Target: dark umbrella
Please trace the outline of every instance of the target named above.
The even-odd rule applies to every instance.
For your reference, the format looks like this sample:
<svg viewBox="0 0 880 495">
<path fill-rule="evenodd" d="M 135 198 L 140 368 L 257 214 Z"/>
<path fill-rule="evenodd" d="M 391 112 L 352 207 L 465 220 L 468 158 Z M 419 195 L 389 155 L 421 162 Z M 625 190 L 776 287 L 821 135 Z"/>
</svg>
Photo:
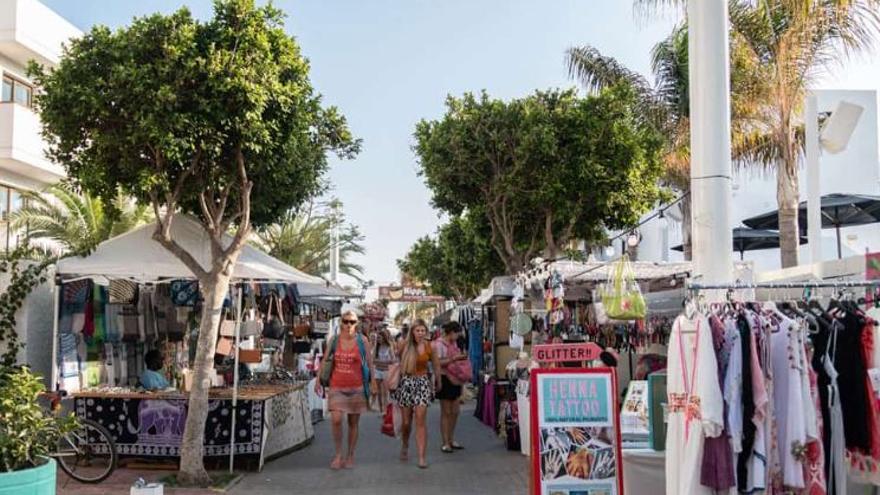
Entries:
<svg viewBox="0 0 880 495">
<path fill-rule="evenodd" d="M 744 259 L 744 252 L 748 251 L 778 248 L 780 245 L 780 237 L 778 232 L 770 230 L 756 229 L 741 227 L 733 228 L 733 249 L 741 254 L 741 259 Z M 683 245 L 679 245 L 671 248 L 672 250 L 683 251 Z M 800 244 L 804 244 L 808 240 L 804 237 L 800 237 Z"/>
<path fill-rule="evenodd" d="M 880 222 L 880 196 L 857 194 L 842 194 L 837 193 L 822 196 L 821 203 L 822 228 L 835 228 L 837 237 L 838 258 L 842 257 L 841 239 L 840 228 L 844 226 L 851 226 L 862 225 Z M 756 229 L 778 229 L 778 209 L 767 213 L 744 220 L 743 224 Z M 807 209 L 806 202 L 800 202 L 799 207 L 798 221 L 801 234 L 805 233 L 807 229 Z"/>
</svg>

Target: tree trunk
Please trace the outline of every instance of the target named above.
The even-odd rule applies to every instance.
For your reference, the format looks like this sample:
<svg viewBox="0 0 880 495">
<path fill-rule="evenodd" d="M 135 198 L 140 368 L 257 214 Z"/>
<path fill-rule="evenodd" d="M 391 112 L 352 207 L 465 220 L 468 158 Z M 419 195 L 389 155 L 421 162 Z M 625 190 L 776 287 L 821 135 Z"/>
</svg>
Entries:
<svg viewBox="0 0 880 495">
<path fill-rule="evenodd" d="M 204 466 L 203 460 L 204 452 L 204 434 L 208 411 L 209 373 L 214 367 L 214 355 L 223 302 L 229 287 L 230 276 L 222 272 L 209 274 L 208 280 L 200 281 L 200 291 L 204 300 L 202 311 L 197 348 L 193 368 L 193 374 L 184 433 L 182 441 L 179 480 L 185 485 L 208 486 L 211 480 Z"/>
<path fill-rule="evenodd" d="M 545 259 L 549 261 L 556 259 L 559 252 L 558 246 L 555 241 L 555 237 L 553 227 L 553 215 L 552 211 L 547 211 L 545 214 L 545 226 L 544 230 L 545 244 Z"/>
<path fill-rule="evenodd" d="M 781 263 L 783 269 L 799 265 L 799 225 L 798 221 L 799 189 L 796 163 L 787 163 L 783 159 L 777 168 L 777 186 L 778 220 L 779 226 Z"/>
</svg>

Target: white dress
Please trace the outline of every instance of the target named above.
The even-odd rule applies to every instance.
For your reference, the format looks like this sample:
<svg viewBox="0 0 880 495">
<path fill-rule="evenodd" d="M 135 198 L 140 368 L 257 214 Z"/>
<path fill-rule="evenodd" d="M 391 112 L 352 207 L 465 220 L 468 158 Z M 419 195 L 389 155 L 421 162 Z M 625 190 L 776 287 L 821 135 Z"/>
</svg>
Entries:
<svg viewBox="0 0 880 495">
<path fill-rule="evenodd" d="M 771 347 L 774 381 L 774 405 L 777 417 L 779 448 L 784 486 L 791 488 L 801 488 L 805 487 L 803 457 L 795 455 L 794 451 L 803 451 L 808 441 L 808 424 L 807 411 L 814 408 L 804 408 L 808 403 L 803 396 L 804 391 L 803 380 L 805 371 L 802 359 L 802 345 L 798 336 L 800 328 L 794 321 L 786 320 L 780 324 L 778 331 L 771 335 Z"/>
<path fill-rule="evenodd" d="M 718 382 L 717 367 L 709 322 L 703 315 L 697 315 L 693 321 L 681 316 L 675 321 L 669 343 L 667 381 L 667 403 L 669 418 L 666 442 L 666 494 L 712 495 L 713 490 L 700 484 L 700 478 L 705 438 L 721 435 L 723 428 L 723 404 L 721 390 Z"/>
</svg>

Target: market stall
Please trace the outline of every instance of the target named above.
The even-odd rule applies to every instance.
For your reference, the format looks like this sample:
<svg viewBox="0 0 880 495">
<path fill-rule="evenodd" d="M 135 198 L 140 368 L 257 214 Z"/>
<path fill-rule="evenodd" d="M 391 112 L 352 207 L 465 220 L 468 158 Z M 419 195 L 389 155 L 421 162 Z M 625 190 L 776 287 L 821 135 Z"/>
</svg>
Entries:
<svg viewBox="0 0 880 495">
<path fill-rule="evenodd" d="M 151 238 L 156 226 L 149 225 L 102 243 L 90 256 L 62 259 L 57 266 L 53 352 L 53 384 L 74 397 L 76 414 L 104 422 L 120 446 L 119 455 L 177 458 L 186 411 L 186 395 L 201 311 L 198 284 L 184 265 Z M 296 328 L 301 299 L 298 291 L 306 291 L 313 297 L 338 297 L 338 290 L 317 277 L 307 275 L 246 244 L 233 270 L 233 278 L 223 312 L 217 345 L 209 417 L 206 426 L 206 457 L 243 456 L 259 469 L 265 460 L 308 443 L 313 436 L 305 384 L 309 376 L 284 368 L 296 338 L 308 338 L 312 328 Z M 198 221 L 181 215 L 172 225 L 172 236 L 204 266 L 208 266 L 210 241 Z M 171 387 L 156 391 L 145 391 L 138 380 L 144 370 L 145 353 L 157 349 L 165 358 L 163 371 Z M 270 335 L 269 326 L 278 332 Z"/>
</svg>

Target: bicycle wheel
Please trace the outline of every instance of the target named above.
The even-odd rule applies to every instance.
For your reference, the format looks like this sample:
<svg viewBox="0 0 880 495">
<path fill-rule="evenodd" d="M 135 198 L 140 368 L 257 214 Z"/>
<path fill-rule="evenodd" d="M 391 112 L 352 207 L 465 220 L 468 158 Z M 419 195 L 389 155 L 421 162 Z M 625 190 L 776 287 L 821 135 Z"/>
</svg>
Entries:
<svg viewBox="0 0 880 495">
<path fill-rule="evenodd" d="M 108 430 L 95 421 L 83 418 L 78 419 L 79 427 L 59 440 L 56 452 L 53 456 L 63 471 L 76 480 L 83 483 L 98 483 L 110 476 L 116 467 L 117 461 L 117 454 L 114 440 Z"/>
</svg>

